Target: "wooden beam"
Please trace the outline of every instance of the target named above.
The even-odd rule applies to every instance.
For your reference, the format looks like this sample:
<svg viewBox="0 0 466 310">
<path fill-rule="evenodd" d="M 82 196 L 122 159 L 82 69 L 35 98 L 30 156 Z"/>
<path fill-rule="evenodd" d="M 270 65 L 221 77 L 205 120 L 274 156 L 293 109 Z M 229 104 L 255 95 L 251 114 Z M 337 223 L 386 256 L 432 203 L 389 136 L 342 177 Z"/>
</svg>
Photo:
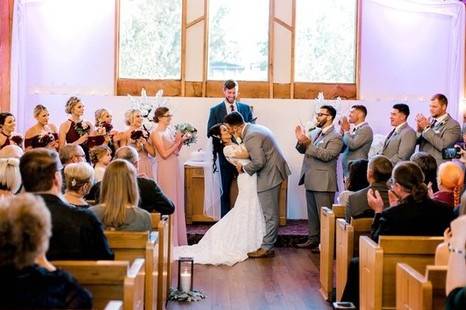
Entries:
<svg viewBox="0 0 466 310">
<path fill-rule="evenodd" d="M 208 17 L 209 11 L 208 5 L 209 7 L 209 2 L 208 0 L 204 0 L 204 37 L 203 70 L 202 92 L 202 97 L 206 97 L 207 87 L 208 64 L 208 63 L 209 33 L 209 21 Z"/>
<path fill-rule="evenodd" d="M 361 63 L 361 39 L 362 31 L 361 27 L 362 21 L 361 23 L 362 13 L 362 1 L 358 0 L 356 4 L 357 6 L 356 11 L 357 9 L 356 20 L 356 43 L 355 47 L 356 51 L 355 56 L 355 71 L 356 95 L 356 99 L 360 99 L 360 73 L 361 67 L 360 69 Z"/>
<path fill-rule="evenodd" d="M 275 26 L 273 21 L 275 16 L 275 0 L 270 0 L 269 3 L 269 48 L 268 63 L 269 61 L 268 68 L 268 74 L 269 94 L 269 98 L 273 98 L 274 93 L 273 89 L 274 77 L 273 65 L 274 49 L 274 26 Z"/>
<path fill-rule="evenodd" d="M 13 14 L 14 0 L 2 0 L 0 3 L 0 74 L 0 111 L 9 111 L 11 106 L 10 104 L 11 68 L 11 58 L 12 36 L 12 24 Z"/>
<path fill-rule="evenodd" d="M 293 26 L 288 24 L 279 18 L 278 17 L 274 17 L 274 22 L 278 23 L 280 25 L 286 29 L 291 32 L 292 30 L 293 32 Z"/>
<path fill-rule="evenodd" d="M 118 91 L 119 68 L 120 40 L 120 0 L 116 0 L 115 3 L 115 24 L 114 45 L 114 58 L 115 56 L 114 63 L 114 95 L 117 95 Z"/>
<path fill-rule="evenodd" d="M 292 0 L 292 18 L 291 45 L 291 54 L 290 75 L 290 99 L 294 98 L 294 92 L 295 87 L 294 83 L 295 75 L 295 53 L 296 31 L 296 0 Z"/>
<path fill-rule="evenodd" d="M 181 92 L 181 96 L 185 96 L 186 86 L 185 80 L 186 74 L 186 58 L 187 30 L 188 26 L 186 25 L 187 13 L 187 0 L 183 0 L 182 2 L 181 35 L 181 45 L 180 74 Z"/>
<path fill-rule="evenodd" d="M 205 16 L 201 16 L 193 20 L 188 23 L 187 22 L 186 28 L 189 28 L 202 21 L 206 18 Z"/>
</svg>

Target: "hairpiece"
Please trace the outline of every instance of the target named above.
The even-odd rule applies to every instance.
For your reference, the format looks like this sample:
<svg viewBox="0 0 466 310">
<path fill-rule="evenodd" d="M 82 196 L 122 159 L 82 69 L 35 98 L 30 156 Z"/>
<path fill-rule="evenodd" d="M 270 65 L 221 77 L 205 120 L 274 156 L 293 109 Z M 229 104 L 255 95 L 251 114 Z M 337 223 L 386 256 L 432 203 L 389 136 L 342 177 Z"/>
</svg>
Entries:
<svg viewBox="0 0 466 310">
<path fill-rule="evenodd" d="M 141 113 L 143 120 L 143 125 L 146 129 L 150 131 L 153 126 L 153 121 L 155 110 L 160 107 L 168 107 L 167 102 L 169 101 L 163 97 L 163 89 L 158 90 L 155 96 L 151 97 L 147 96 L 146 89 L 142 88 L 140 97 L 133 97 L 128 94 L 129 99 L 134 109 L 138 109 Z"/>
</svg>

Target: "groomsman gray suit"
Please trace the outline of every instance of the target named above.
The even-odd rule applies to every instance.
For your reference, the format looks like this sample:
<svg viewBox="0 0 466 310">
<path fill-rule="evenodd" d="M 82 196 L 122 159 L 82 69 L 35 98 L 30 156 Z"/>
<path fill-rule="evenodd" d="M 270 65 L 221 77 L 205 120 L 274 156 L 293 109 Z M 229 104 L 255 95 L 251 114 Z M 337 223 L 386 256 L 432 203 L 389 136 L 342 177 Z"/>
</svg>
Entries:
<svg viewBox="0 0 466 310">
<path fill-rule="evenodd" d="M 373 133 L 372 129 L 367 122 L 365 122 L 354 128 L 351 132 L 345 132 L 343 135 L 343 141 L 345 148 L 342 156 L 343 174 L 346 176 L 348 173 L 348 162 L 351 160 L 364 159 L 368 159 L 368 155 L 373 139 Z"/>
<path fill-rule="evenodd" d="M 246 123 L 242 135 L 244 144 L 249 153 L 251 162 L 243 167 L 243 170 L 250 175 L 257 173 L 257 188 L 259 200 L 263 211 L 266 225 L 266 231 L 261 248 L 268 250 L 272 249 L 277 239 L 279 220 L 279 191 L 281 183 L 291 174 L 290 170 L 281 150 L 276 141 L 271 131 L 264 126 Z"/>
<path fill-rule="evenodd" d="M 462 141 L 461 127 L 457 121 L 452 118 L 448 113 L 445 118 L 441 121 L 437 121 L 431 126 L 422 131 L 418 140 L 419 145 L 419 150 L 427 153 L 433 156 L 436 160 L 438 165 L 447 160 L 442 159 L 442 149 L 449 147 L 453 147 L 458 141 Z M 433 120 L 430 122 L 433 123 Z"/>
<path fill-rule="evenodd" d="M 304 154 L 303 162 L 300 176 L 299 185 L 304 184 L 306 191 L 307 211 L 308 215 L 309 235 L 309 246 L 313 247 L 317 246 L 320 239 L 320 207 L 325 206 L 332 207 L 335 193 L 337 190 L 337 176 L 336 172 L 337 164 L 337 160 L 343 146 L 342 136 L 335 130 L 333 124 L 330 127 L 324 128 L 324 132 L 319 128 L 315 129 L 311 132 L 312 142 L 308 145 L 297 143 L 296 148 L 300 154 Z"/>
<path fill-rule="evenodd" d="M 382 155 L 386 156 L 395 165 L 400 161 L 409 160 L 410 156 L 414 153 L 416 145 L 416 138 L 417 140 L 416 132 L 406 122 L 399 127 L 394 128 L 387 137 L 384 144 Z"/>
</svg>

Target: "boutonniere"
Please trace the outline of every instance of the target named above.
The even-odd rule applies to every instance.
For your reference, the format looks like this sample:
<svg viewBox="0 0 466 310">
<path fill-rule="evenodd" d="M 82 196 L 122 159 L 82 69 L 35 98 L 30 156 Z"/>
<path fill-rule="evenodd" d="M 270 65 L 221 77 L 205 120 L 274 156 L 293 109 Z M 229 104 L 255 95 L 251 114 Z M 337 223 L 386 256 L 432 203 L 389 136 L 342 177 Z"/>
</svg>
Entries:
<svg viewBox="0 0 466 310">
<path fill-rule="evenodd" d="M 80 121 L 81 122 L 77 122 L 74 127 L 79 136 L 82 136 L 89 133 L 90 129 L 90 127 L 86 122 Z"/>
</svg>

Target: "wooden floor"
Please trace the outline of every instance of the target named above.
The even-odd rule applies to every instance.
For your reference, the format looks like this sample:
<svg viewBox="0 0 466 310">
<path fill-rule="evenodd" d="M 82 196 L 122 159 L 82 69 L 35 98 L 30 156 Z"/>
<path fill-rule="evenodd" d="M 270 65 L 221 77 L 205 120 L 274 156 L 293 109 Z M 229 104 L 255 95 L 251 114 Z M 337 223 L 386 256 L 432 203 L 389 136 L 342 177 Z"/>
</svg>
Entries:
<svg viewBox="0 0 466 310">
<path fill-rule="evenodd" d="M 319 254 L 311 254 L 310 250 L 290 248 L 276 248 L 276 257 L 265 259 L 250 259 L 231 267 L 219 267 L 200 265 L 195 265 L 195 277 L 194 288 L 203 291 L 208 297 L 200 302 L 186 303 L 169 302 L 168 310 L 181 309 L 318 309 L 332 309 L 329 303 L 324 302 L 318 290 L 319 286 Z M 173 286 L 177 285 L 176 274 L 174 274 Z"/>
</svg>

